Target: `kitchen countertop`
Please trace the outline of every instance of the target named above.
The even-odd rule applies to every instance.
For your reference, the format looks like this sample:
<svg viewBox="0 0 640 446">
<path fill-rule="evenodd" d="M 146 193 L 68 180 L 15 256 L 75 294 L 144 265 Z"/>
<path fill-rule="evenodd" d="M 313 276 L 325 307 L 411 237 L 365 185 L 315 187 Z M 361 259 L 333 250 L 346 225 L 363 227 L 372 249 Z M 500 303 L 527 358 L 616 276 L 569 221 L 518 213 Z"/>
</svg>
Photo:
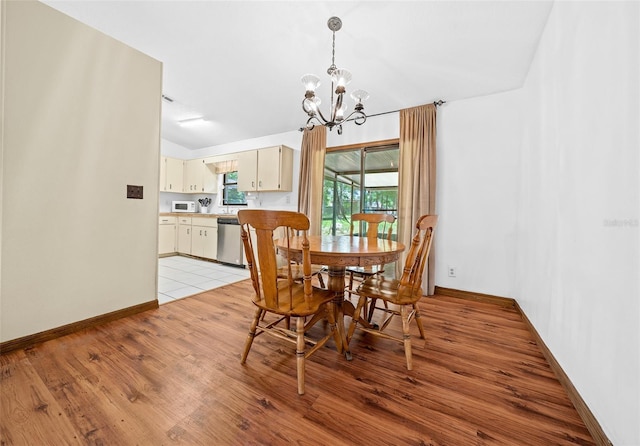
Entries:
<svg viewBox="0 0 640 446">
<path fill-rule="evenodd" d="M 160 216 L 191 217 L 215 218 L 233 217 L 237 218 L 237 214 L 213 214 L 193 213 L 177 212 L 179 213 L 173 212 L 163 212 L 159 213 L 159 217 Z"/>
</svg>

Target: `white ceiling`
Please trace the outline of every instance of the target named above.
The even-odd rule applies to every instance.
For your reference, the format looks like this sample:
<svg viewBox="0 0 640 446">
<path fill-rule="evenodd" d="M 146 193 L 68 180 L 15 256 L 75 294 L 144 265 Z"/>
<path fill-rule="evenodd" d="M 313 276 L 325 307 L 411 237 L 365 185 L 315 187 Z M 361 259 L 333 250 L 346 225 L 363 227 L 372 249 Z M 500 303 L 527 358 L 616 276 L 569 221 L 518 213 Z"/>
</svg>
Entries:
<svg viewBox="0 0 640 446">
<path fill-rule="evenodd" d="M 163 93 L 176 101 L 171 104 L 163 102 L 162 137 L 187 148 L 194 149 L 295 130 L 304 125 L 306 117 L 300 106 L 305 92 L 299 78 L 307 72 L 318 75 L 323 83 L 318 92 L 325 110 L 329 100 L 327 68 L 331 62 L 331 33 L 326 24 L 328 18 L 335 15 L 342 19 L 344 28 L 336 33 L 336 65 L 350 70 L 354 77 L 347 90 L 366 89 L 371 96 L 364 109 L 369 114 L 376 114 L 440 100 L 448 101 L 485 95 L 517 88 L 523 83 L 552 5 L 550 1 L 324 1 L 202 1 L 168 0 L 106 1 L 84 0 L 69 1 L 43 0 L 49 5 L 163 62 Z M 208 122 L 203 127 L 180 127 L 175 121 L 203 115 Z"/>
</svg>

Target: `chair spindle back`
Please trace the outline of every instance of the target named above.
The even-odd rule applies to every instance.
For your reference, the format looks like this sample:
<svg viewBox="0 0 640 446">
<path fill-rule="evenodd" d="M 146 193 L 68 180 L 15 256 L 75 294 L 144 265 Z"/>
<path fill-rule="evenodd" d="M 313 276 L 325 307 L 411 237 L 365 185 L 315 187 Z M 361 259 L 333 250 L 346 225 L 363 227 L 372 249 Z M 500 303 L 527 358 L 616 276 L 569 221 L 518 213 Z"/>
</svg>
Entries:
<svg viewBox="0 0 640 446">
<path fill-rule="evenodd" d="M 268 307 L 277 308 L 287 304 L 292 310 L 292 289 L 293 283 L 290 254 L 287 254 L 288 276 L 285 280 L 289 290 L 287 303 L 278 301 L 284 297 L 277 290 L 283 286 L 278 283 L 278 264 L 274 239 L 274 232 L 279 228 L 283 228 L 283 234 L 289 244 L 291 235 L 297 233 L 303 238 L 302 249 L 303 278 L 305 299 L 308 300 L 311 296 L 312 291 L 311 280 L 311 267 L 307 231 L 309 227 L 309 220 L 304 214 L 288 211 L 240 210 L 238 214 L 238 219 L 241 226 L 241 234 L 253 287 L 256 294 L 256 301 L 264 300 Z M 255 230 L 255 243 L 251 236 L 251 229 Z"/>
<path fill-rule="evenodd" d="M 417 231 L 412 240 L 410 248 L 406 258 L 400 283 L 398 293 L 402 300 L 409 301 L 414 301 L 422 296 L 422 279 L 424 270 L 432 244 L 432 238 L 437 222 L 438 217 L 435 215 L 424 215 L 417 221 L 416 226 Z"/>
</svg>

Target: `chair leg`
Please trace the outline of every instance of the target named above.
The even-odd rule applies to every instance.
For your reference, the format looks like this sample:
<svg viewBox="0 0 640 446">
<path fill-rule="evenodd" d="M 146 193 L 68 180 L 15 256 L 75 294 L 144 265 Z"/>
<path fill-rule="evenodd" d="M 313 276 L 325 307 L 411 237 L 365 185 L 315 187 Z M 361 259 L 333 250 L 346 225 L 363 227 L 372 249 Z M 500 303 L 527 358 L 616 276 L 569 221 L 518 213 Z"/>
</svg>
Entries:
<svg viewBox="0 0 640 446">
<path fill-rule="evenodd" d="M 425 339 L 425 333 L 417 303 L 413 303 L 414 316 L 419 329 L 421 339 Z"/>
<path fill-rule="evenodd" d="M 254 317 L 251 323 L 249 332 L 241 358 L 241 364 L 245 363 L 253 341 L 255 337 L 256 328 L 260 320 L 264 313 L 262 309 L 258 308 L 255 312 Z"/>
<path fill-rule="evenodd" d="M 375 298 L 371 298 L 369 304 L 369 309 L 368 314 L 366 317 L 368 322 L 371 322 L 376 306 L 377 299 Z M 385 304 L 386 306 L 386 302 L 385 300 Z"/>
<path fill-rule="evenodd" d="M 296 327 L 297 337 L 297 346 L 296 350 L 297 362 L 297 370 L 298 392 L 299 395 L 303 395 L 305 391 L 305 342 L 304 338 L 305 330 L 305 326 L 303 318 L 297 316 L 297 323 Z"/>
<path fill-rule="evenodd" d="M 356 307 L 353 314 L 352 320 L 349 327 L 346 337 L 348 345 L 355 331 L 356 326 L 360 317 L 359 315 L 367 300 L 367 296 L 360 296 Z"/>
<path fill-rule="evenodd" d="M 347 288 L 348 298 L 350 301 L 352 296 L 353 278 L 353 272 L 349 272 L 349 282 Z"/>
<path fill-rule="evenodd" d="M 403 341 L 407 366 L 407 370 L 412 370 L 412 351 L 408 316 L 407 305 L 401 305 L 401 309 L 400 309 L 402 321 L 403 335 Z"/>
<path fill-rule="evenodd" d="M 377 299 L 373 298 L 372 298 L 370 303 L 370 307 L 367 318 L 368 322 L 371 322 L 374 312 L 377 307 L 376 308 L 376 303 Z M 383 301 L 384 305 L 384 310 L 388 312 L 389 308 L 387 301 Z"/>
<path fill-rule="evenodd" d="M 343 341 L 337 328 L 335 314 L 336 308 L 334 302 L 329 302 L 325 304 L 325 310 L 324 314 L 325 316 L 323 320 L 325 324 L 328 323 L 331 333 L 334 339 L 335 344 L 338 351 L 340 350 L 340 346 L 343 345 Z"/>
<path fill-rule="evenodd" d="M 321 288 L 326 289 L 326 288 L 323 277 L 322 276 L 321 272 L 318 272 L 317 276 L 318 278 L 319 283 Z"/>
</svg>

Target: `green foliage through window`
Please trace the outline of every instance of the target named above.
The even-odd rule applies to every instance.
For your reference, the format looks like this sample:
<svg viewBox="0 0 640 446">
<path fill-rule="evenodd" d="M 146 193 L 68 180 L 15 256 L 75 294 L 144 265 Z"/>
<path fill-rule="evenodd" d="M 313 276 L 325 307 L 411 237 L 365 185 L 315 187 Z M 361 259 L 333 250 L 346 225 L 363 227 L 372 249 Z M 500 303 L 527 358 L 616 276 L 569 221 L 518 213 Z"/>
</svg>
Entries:
<svg viewBox="0 0 640 446">
<path fill-rule="evenodd" d="M 351 214 L 362 212 L 376 212 L 393 214 L 397 216 L 398 198 L 398 144 L 392 146 L 352 149 L 341 151 L 328 152 L 325 157 L 325 177 L 323 186 L 322 229 L 323 234 L 345 235 L 349 234 Z"/>
<path fill-rule="evenodd" d="M 225 173 L 223 179 L 223 205 L 247 205 L 245 194 L 237 189 L 237 171 Z"/>
</svg>

